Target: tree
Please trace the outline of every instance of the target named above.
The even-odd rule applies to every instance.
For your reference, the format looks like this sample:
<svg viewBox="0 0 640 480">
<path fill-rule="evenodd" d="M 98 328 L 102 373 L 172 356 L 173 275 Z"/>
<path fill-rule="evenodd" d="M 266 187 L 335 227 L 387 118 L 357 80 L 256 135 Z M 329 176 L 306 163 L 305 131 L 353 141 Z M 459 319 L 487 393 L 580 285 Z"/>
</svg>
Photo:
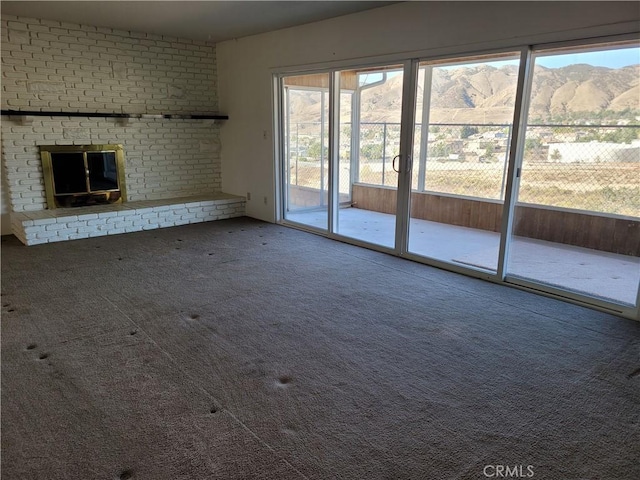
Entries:
<svg viewBox="0 0 640 480">
<path fill-rule="evenodd" d="M 382 144 L 368 144 L 361 147 L 361 153 L 364 158 L 371 160 L 382 160 L 383 155 L 382 148 Z"/>
<path fill-rule="evenodd" d="M 558 149 L 554 149 L 551 154 L 550 157 L 554 162 L 558 162 L 562 159 L 562 155 L 560 153 Z"/>
<path fill-rule="evenodd" d="M 486 159 L 490 161 L 493 157 L 495 153 L 495 146 L 493 142 L 491 142 L 486 144 L 485 151 L 485 155 Z"/>
<path fill-rule="evenodd" d="M 323 146 L 321 150 L 321 145 L 317 140 L 313 140 L 309 145 L 308 150 L 308 157 L 312 160 L 320 160 L 322 150 L 324 154 L 325 159 L 327 155 L 327 147 Z"/>
<path fill-rule="evenodd" d="M 534 151 L 540 149 L 542 146 L 542 141 L 538 138 L 527 138 L 525 142 L 525 151 Z"/>
<path fill-rule="evenodd" d="M 447 157 L 451 152 L 449 145 L 444 142 L 436 142 L 430 149 L 430 155 L 434 157 Z"/>
<path fill-rule="evenodd" d="M 478 129 L 479 128 L 468 125 L 464 125 L 461 130 L 461 138 L 464 139 L 469 138 L 470 136 L 478 133 Z"/>
<path fill-rule="evenodd" d="M 630 143 L 638 138 L 638 133 L 640 129 L 636 128 L 618 128 L 613 131 L 607 132 L 602 135 L 601 140 L 605 142 L 622 143 Z"/>
</svg>

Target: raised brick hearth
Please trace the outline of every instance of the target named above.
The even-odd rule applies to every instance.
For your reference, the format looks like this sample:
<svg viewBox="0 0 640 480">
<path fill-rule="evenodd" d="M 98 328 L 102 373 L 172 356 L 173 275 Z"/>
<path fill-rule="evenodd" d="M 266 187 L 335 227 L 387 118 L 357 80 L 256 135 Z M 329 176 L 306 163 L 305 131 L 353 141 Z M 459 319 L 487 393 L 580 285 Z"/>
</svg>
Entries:
<svg viewBox="0 0 640 480">
<path fill-rule="evenodd" d="M 225 219 L 244 215 L 245 205 L 245 198 L 224 194 L 216 194 L 211 196 L 191 197 L 162 200 L 130 202 L 122 204 L 48 210 L 33 212 L 12 214 L 12 226 L 14 234 L 26 245 L 31 245 L 148 230 Z"/>
</svg>

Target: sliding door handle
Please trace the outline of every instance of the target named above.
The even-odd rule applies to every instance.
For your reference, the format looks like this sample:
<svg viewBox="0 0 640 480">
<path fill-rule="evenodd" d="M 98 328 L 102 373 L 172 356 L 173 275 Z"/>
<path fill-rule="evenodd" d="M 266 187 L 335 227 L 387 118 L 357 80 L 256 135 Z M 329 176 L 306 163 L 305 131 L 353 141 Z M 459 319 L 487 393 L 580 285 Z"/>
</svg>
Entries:
<svg viewBox="0 0 640 480">
<path fill-rule="evenodd" d="M 400 169 L 401 168 L 396 169 L 396 159 L 400 159 L 401 155 L 399 154 L 393 158 L 392 165 L 393 170 L 397 173 L 400 173 Z M 407 168 L 409 168 L 410 167 L 411 157 L 409 156 L 408 155 L 407 160 L 408 165 Z M 400 163 L 399 166 L 400 167 Z"/>
<path fill-rule="evenodd" d="M 392 167 L 393 169 L 396 173 L 400 173 L 400 170 L 398 169 L 396 169 L 396 159 L 399 159 L 400 157 L 400 155 L 396 155 L 393 159 L 392 163 Z"/>
</svg>

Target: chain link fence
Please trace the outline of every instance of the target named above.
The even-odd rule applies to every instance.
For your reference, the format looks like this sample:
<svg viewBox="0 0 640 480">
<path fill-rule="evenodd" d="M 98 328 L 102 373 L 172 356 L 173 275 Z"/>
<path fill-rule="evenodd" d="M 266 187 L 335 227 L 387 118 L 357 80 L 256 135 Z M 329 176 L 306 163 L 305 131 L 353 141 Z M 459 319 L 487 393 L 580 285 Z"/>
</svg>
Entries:
<svg viewBox="0 0 640 480">
<path fill-rule="evenodd" d="M 638 138 L 640 128 L 634 126 L 600 127 L 568 126 L 528 126 L 519 192 L 519 202 L 638 217 L 640 213 L 640 142 Z"/>
<path fill-rule="evenodd" d="M 487 199 L 503 200 L 504 196 L 509 144 L 511 136 L 511 126 L 504 125 L 431 124 L 423 139 L 421 125 L 416 126 L 413 168 L 415 177 L 413 181 L 413 190 L 477 197 Z M 426 145 L 426 156 L 422 153 Z"/>
<path fill-rule="evenodd" d="M 518 202 L 638 217 L 640 212 L 640 126 L 593 126 L 536 125 L 527 127 Z M 511 129 L 509 125 L 481 125 L 431 124 L 426 133 L 419 124 L 415 126 L 412 186 L 413 190 L 498 200 L 504 200 Z M 398 175 L 393 169 L 393 159 L 399 151 L 400 137 L 400 124 L 363 122 L 360 126 L 358 169 L 351 173 L 351 124 L 341 124 L 339 185 L 341 193 L 348 194 L 351 180 L 367 184 L 397 187 Z M 289 184 L 321 189 L 328 189 L 328 136 L 319 123 L 300 123 L 291 125 L 289 143 Z M 426 156 L 420 154 L 426 145 Z"/>
<path fill-rule="evenodd" d="M 327 189 L 328 183 L 328 136 L 322 127 L 322 122 L 308 122 L 291 124 L 288 136 L 288 184 L 292 185 L 313 188 L 323 190 Z"/>
<path fill-rule="evenodd" d="M 360 126 L 360 149 L 359 170 L 355 181 L 376 185 L 397 186 L 398 176 L 393 167 L 393 158 L 399 153 L 400 143 L 400 123 L 368 123 L 362 122 Z"/>
</svg>

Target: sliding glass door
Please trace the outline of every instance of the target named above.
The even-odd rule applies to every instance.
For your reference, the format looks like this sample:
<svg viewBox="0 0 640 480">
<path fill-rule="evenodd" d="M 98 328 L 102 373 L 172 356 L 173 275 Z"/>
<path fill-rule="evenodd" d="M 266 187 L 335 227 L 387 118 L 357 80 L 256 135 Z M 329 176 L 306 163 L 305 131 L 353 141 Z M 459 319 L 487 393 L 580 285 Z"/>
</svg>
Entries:
<svg viewBox="0 0 640 480">
<path fill-rule="evenodd" d="M 637 45 L 605 46 L 588 49 L 571 49 L 533 52 L 534 67 L 530 81 L 529 105 L 518 189 L 512 226 L 507 271 L 510 280 L 519 283 L 535 283 L 548 289 L 583 295 L 629 307 L 636 306 L 640 276 L 640 98 L 637 85 L 640 66 L 640 50 Z"/>
<path fill-rule="evenodd" d="M 353 69 L 327 73 L 285 76 L 281 79 L 282 107 L 281 123 L 283 138 L 284 219 L 310 227 L 323 230 L 362 242 L 390 249 L 396 248 L 399 171 L 402 165 L 406 169 L 407 156 L 401 159 L 401 121 L 403 110 L 404 66 L 400 64 Z M 332 213 L 328 205 L 334 205 Z"/>
<path fill-rule="evenodd" d="M 436 62 L 420 62 L 416 103 L 414 152 L 408 250 L 412 253 L 447 263 L 496 272 L 499 255 L 501 222 L 513 124 L 520 55 L 516 53 L 477 57 L 471 59 L 457 58 Z"/>
<path fill-rule="evenodd" d="M 282 218 L 333 237 L 502 283 L 509 283 L 637 317 L 640 268 L 640 50 L 637 40 L 575 48 L 521 49 L 481 55 L 408 60 L 395 64 L 333 69 L 324 72 L 279 76 L 282 200 Z"/>
<path fill-rule="evenodd" d="M 329 73 L 288 76 L 283 78 L 282 85 L 283 104 L 281 121 L 284 134 L 284 218 L 308 226 L 324 230 L 328 230 L 329 161 L 328 156 L 329 134 Z"/>
<path fill-rule="evenodd" d="M 337 212 L 334 233 L 365 242 L 389 248 L 395 248 L 398 188 L 398 173 L 400 166 L 400 148 L 402 107 L 403 65 L 394 65 L 339 71 L 340 92 L 338 133 L 340 153 L 340 167 L 338 171 L 340 190 L 340 207 Z"/>
</svg>

